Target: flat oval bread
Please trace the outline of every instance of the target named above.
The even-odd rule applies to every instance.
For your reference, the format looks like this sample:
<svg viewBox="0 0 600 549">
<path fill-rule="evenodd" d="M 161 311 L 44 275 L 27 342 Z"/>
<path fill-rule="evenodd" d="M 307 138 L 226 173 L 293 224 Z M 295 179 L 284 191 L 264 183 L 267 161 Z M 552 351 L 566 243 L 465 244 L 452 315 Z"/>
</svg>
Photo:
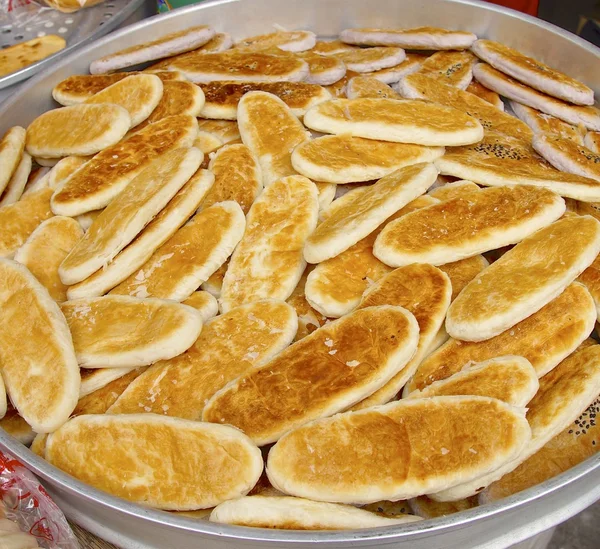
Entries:
<svg viewBox="0 0 600 549">
<path fill-rule="evenodd" d="M 600 183 L 600 155 L 585 147 L 571 140 L 557 135 L 545 134 L 537 134 L 533 140 L 533 148 L 552 165 L 557 169 L 585 177 L 594 179 Z"/>
<path fill-rule="evenodd" d="M 460 180 L 451 183 L 447 183 L 441 186 L 434 188 L 428 192 L 428 195 L 433 197 L 441 201 L 446 201 L 458 198 L 467 197 L 473 195 L 477 195 L 479 190 L 481 190 L 479 186 L 470 181 L 464 180 Z"/>
<path fill-rule="evenodd" d="M 126 188 L 96 219 L 80 241 L 64 260 L 59 269 L 59 274 L 63 283 L 70 285 L 85 279 L 111 260 L 132 241 L 151 220 L 161 211 L 197 170 L 202 159 L 202 153 L 195 148 L 176 150 L 155 161 L 138 175 Z"/>
<path fill-rule="evenodd" d="M 504 111 L 504 103 L 500 97 L 497 93 L 487 88 L 477 81 L 473 79 L 467 87 L 465 91 L 474 95 L 498 108 L 499 110 Z"/>
<path fill-rule="evenodd" d="M 509 355 L 523 356 L 533 365 L 539 378 L 543 376 L 569 355 L 586 339 L 593 328 L 596 318 L 596 313 L 593 300 L 590 294 L 582 284 L 572 283 L 560 295 L 540 310 L 501 334 L 485 341 L 477 342 L 462 341 L 451 339 L 422 362 L 413 378 L 407 385 L 404 391 L 405 396 L 414 390 L 422 389 L 436 381 L 445 379 L 459 372 L 467 365 L 482 362 L 498 356 Z"/>
<path fill-rule="evenodd" d="M 529 144 L 533 136 L 531 129 L 524 123 L 509 114 L 503 112 L 483 99 L 445 83 L 440 79 L 417 73 L 405 77 L 398 85 L 398 90 L 403 97 L 414 99 L 423 99 L 451 107 L 464 112 L 468 113 L 479 121 L 486 131 L 491 130 L 508 135 Z"/>
<path fill-rule="evenodd" d="M 187 298 L 225 262 L 242 238 L 246 224 L 243 212 L 238 204 L 232 201 L 228 201 L 215 204 L 199 212 L 160 247 L 156 249 L 152 255 L 143 265 L 112 290 L 110 294 L 130 295 L 142 298 L 149 297 L 181 301 Z"/>
<path fill-rule="evenodd" d="M 23 193 L 31 171 L 32 165 L 32 158 L 28 153 L 24 152 L 18 165 L 7 185 L 3 193 L 0 193 L 0 207 L 14 203 L 19 200 Z"/>
<path fill-rule="evenodd" d="M 336 256 L 320 263 L 308 274 L 306 286 L 302 291 L 309 303 L 320 313 L 328 317 L 337 318 L 349 312 L 358 305 L 364 292 L 373 284 L 392 270 L 373 255 L 373 245 L 380 231 L 389 221 L 410 212 L 437 202 L 438 200 L 423 194 L 396 212 L 374 231 L 343 252 Z M 353 199 L 358 199 L 368 188 L 363 187 L 350 192 L 337 200 L 323 213 L 322 220 L 327 219 L 336 211 L 344 207 Z"/>
<path fill-rule="evenodd" d="M 378 232 L 375 232 L 360 240 L 338 255 L 316 265 L 308 277 L 304 292 L 307 300 L 311 307 L 326 317 L 338 318 L 354 309 L 359 302 L 363 292 L 392 269 L 380 261 L 373 255 L 372 248 Z"/>
<path fill-rule="evenodd" d="M 204 25 L 188 28 L 182 31 L 174 32 L 160 37 L 153 41 L 129 47 L 93 61 L 90 66 L 91 75 L 113 72 L 119 69 L 137 65 L 142 63 L 172 56 L 195 49 L 205 44 L 215 35 L 215 31 L 209 26 Z"/>
<path fill-rule="evenodd" d="M 190 51 L 186 52 L 164 59 L 153 64 L 146 68 L 144 72 L 171 72 L 168 68 L 171 63 L 176 60 L 185 59 L 189 57 L 194 57 L 199 54 L 212 53 L 217 53 L 228 50 L 233 46 L 233 39 L 229 33 L 217 33 L 207 42 L 201 46 Z"/>
<path fill-rule="evenodd" d="M 522 463 L 513 471 L 492 484 L 479 494 L 479 501 L 483 504 L 499 500 L 541 483 L 562 473 L 597 453 L 598 438 L 600 434 L 600 425 L 595 421 L 600 408 L 600 400 L 596 399 L 575 421 L 547 443 L 538 451 Z"/>
<path fill-rule="evenodd" d="M 197 136 L 193 144 L 194 147 L 202 151 L 205 155 L 205 156 L 223 146 L 223 142 L 220 138 L 213 134 L 207 133 L 209 132 L 199 131 Z M 206 157 L 202 164 L 206 163 L 207 158 Z"/>
<path fill-rule="evenodd" d="M 383 83 L 392 84 L 399 82 L 405 76 L 418 70 L 421 65 L 426 58 L 424 55 L 412 53 L 407 53 L 405 59 L 397 65 L 376 71 L 366 73 L 362 73 L 362 76 L 376 79 Z"/>
<path fill-rule="evenodd" d="M 81 408 L 80 404 L 83 397 L 102 390 L 104 388 L 112 385 L 111 389 L 115 386 L 114 382 L 118 380 L 123 380 L 118 384 L 123 386 L 121 391 L 115 394 L 115 400 L 134 378 L 143 372 L 146 368 L 107 368 L 87 369 L 83 368 L 80 370 L 81 376 L 81 385 L 79 397 L 79 401 L 77 408 Z M 95 411 L 85 412 L 88 413 L 104 413 L 110 405 L 100 411 L 96 411 L 97 407 L 93 407 Z"/>
<path fill-rule="evenodd" d="M 317 224 L 318 212 L 317 188 L 311 181 L 301 176 L 291 176 L 278 180 L 267 187 L 251 207 L 247 217 L 246 232 L 233 254 L 224 278 L 220 298 L 221 311 L 226 312 L 236 306 L 262 299 L 287 299 L 295 288 L 305 268 L 305 263 L 302 255 L 306 240 Z"/>
<path fill-rule="evenodd" d="M 202 328 L 201 315 L 194 308 L 171 302 L 155 299 L 140 299 L 124 296 L 105 296 L 96 298 L 82 299 L 64 302 L 61 307 L 72 335 L 77 359 L 81 367 L 92 368 L 101 367 L 132 367 L 143 366 L 178 355 L 191 346 L 197 338 Z"/>
<path fill-rule="evenodd" d="M 393 518 L 383 516 L 351 506 L 320 502 L 300 498 L 288 497 L 271 497 L 257 495 L 226 502 L 217 506 L 210 515 L 210 520 L 214 522 L 253 527 L 298 530 L 353 530 L 359 528 L 368 528 L 410 523 L 420 520 L 417 516 L 404 515 Z"/>
<path fill-rule="evenodd" d="M 310 263 L 317 263 L 336 256 L 368 235 L 393 214 L 423 193 L 432 185 L 437 176 L 437 171 L 432 164 L 416 164 L 396 171 L 381 179 L 361 195 L 360 199 L 350 202 L 345 208 L 341 208 L 317 227 L 307 240 L 304 250 L 304 258 Z"/>
<path fill-rule="evenodd" d="M 274 358 L 228 384 L 210 399 L 203 412 L 202 421 L 231 424 L 240 428 L 259 445 L 275 442 L 287 432 L 317 418 L 325 417 L 346 409 L 381 387 L 409 361 L 417 348 L 419 328 L 413 315 L 401 307 L 381 306 L 366 308 L 352 313 L 321 328 L 287 348 Z"/>
<path fill-rule="evenodd" d="M 423 61 L 416 72 L 420 74 L 425 74 L 440 79 L 445 83 L 456 87 L 463 90 L 467 88 L 473 77 L 472 68 L 476 61 L 476 57 L 472 53 L 464 51 L 442 51 L 434 54 Z"/>
<path fill-rule="evenodd" d="M 473 43 L 471 51 L 484 61 L 488 63 L 496 69 L 535 89 L 568 102 L 583 105 L 594 105 L 594 93 L 592 89 L 571 77 L 552 68 L 538 60 L 527 56 L 507 45 L 492 41 L 480 39 Z"/>
<path fill-rule="evenodd" d="M 126 247 L 100 269 L 84 280 L 69 287 L 67 294 L 70 299 L 101 296 L 124 280 L 138 269 L 151 257 L 155 250 L 161 246 L 192 216 L 213 184 L 214 176 L 206 170 L 198 170 L 167 204 Z"/>
<path fill-rule="evenodd" d="M 451 300 L 453 301 L 470 281 L 474 279 L 477 274 L 486 268 L 490 264 L 483 255 L 478 255 L 465 259 L 439 266 L 439 269 L 446 273 L 450 278 L 452 286 L 452 296 Z"/>
<path fill-rule="evenodd" d="M 166 162 L 166 155 L 179 148 L 190 147 L 196 137 L 198 130 L 196 119 L 188 114 L 169 117 L 152 124 L 113 146 L 105 149 L 95 156 L 80 169 L 71 175 L 57 191 L 52 199 L 52 207 L 55 214 L 73 216 L 106 207 L 131 181 L 156 160 Z"/>
<path fill-rule="evenodd" d="M 499 467 L 517 457 L 532 437 L 523 410 L 494 399 L 472 396 L 453 396 L 405 400 L 357 412 L 348 412 L 310 423 L 284 435 L 270 451 L 267 466 L 267 474 L 272 485 L 285 493 L 317 500 L 358 504 L 414 497 L 433 490 L 440 486 L 448 487 L 456 485 L 466 478 L 475 478 Z M 365 453 L 366 446 L 373 450 Z"/>
<path fill-rule="evenodd" d="M 136 126 L 136 132 L 149 124 L 154 123 L 167 117 L 177 115 L 190 115 L 195 117 L 199 115 L 204 106 L 204 94 L 201 88 L 189 82 L 183 81 L 172 81 L 163 83 L 163 91 L 161 99 L 151 113 L 143 122 Z"/>
<path fill-rule="evenodd" d="M 83 231 L 77 221 L 67 217 L 55 216 L 41 223 L 33 232 L 15 255 L 15 260 L 26 266 L 42 285 L 46 288 L 53 299 L 59 303 L 67 300 L 67 288 L 62 282 L 58 274 L 58 268 L 70 251 L 83 236 Z"/>
<path fill-rule="evenodd" d="M 90 157 L 72 156 L 68 156 L 58 161 L 54 167 L 52 167 L 48 175 L 48 187 L 54 190 L 58 190 L 69 177 L 90 160 Z"/>
<path fill-rule="evenodd" d="M 212 295 L 218 299 L 220 296 L 224 277 L 229 265 L 229 260 L 224 263 L 201 286 L 201 289 L 208 291 Z"/>
<path fill-rule="evenodd" d="M 331 98 L 331 94 L 323 87 L 303 82 L 251 82 L 216 81 L 205 83 L 200 86 L 204 92 L 205 100 L 200 116 L 210 119 L 217 119 L 236 120 L 238 103 L 243 95 L 252 91 L 262 91 L 273 94 L 283 100 L 295 116 L 299 117 L 304 115 L 309 108 L 321 102 Z"/>
<path fill-rule="evenodd" d="M 468 341 L 481 341 L 497 335 L 533 314 L 556 297 L 591 264 L 600 251 L 600 222 L 590 216 L 573 216 L 564 218 L 542 229 L 525 239 L 477 276 L 473 281 L 469 283 L 449 308 L 446 323 L 446 330 L 451 337 Z"/>
<path fill-rule="evenodd" d="M 544 94 L 519 82 L 507 75 L 484 63 L 478 63 L 473 69 L 474 77 L 487 87 L 507 98 L 541 111 L 546 114 L 554 116 L 564 121 L 574 125 L 582 124 L 589 129 L 596 131 L 600 130 L 600 111 L 592 106 L 584 106 L 574 105 Z"/>
<path fill-rule="evenodd" d="M 332 40 L 318 40 L 315 45 L 311 50 L 313 52 L 322 55 L 330 55 L 341 52 L 356 49 L 356 47 L 345 43 L 338 39 Z"/>
<path fill-rule="evenodd" d="M 307 62 L 309 69 L 309 73 L 306 78 L 306 82 L 311 84 L 326 85 L 330 85 L 342 79 L 346 73 L 346 66 L 342 60 L 334 56 L 327 56 L 319 55 L 309 51 L 297 54 L 297 56 Z"/>
<path fill-rule="evenodd" d="M 90 155 L 116 144 L 125 134 L 131 126 L 131 119 L 127 110 L 121 106 L 113 104 L 104 103 L 100 104 L 82 104 L 50 110 L 39 116 L 27 128 L 26 149 L 29 154 L 37 157 L 60 158 L 70 155 Z"/>
<path fill-rule="evenodd" d="M 146 414 L 120 416 L 106 415 L 84 415 L 73 419 L 49 437 L 46 446 L 46 459 L 55 466 L 90 485 L 130 501 L 161 509 L 184 510 L 212 507 L 226 500 L 244 496 L 257 481 L 263 469 L 261 452 L 245 435 L 228 426 L 203 424 L 198 422 Z M 164 448 L 180 448 L 176 456 Z M 102 460 L 100 465 L 92 466 L 98 458 Z M 136 459 L 130 459 L 133 451 Z"/>
<path fill-rule="evenodd" d="M 366 99 L 336 99 L 319 104 L 309 110 L 304 117 L 304 125 L 319 132 L 338 134 L 350 133 L 355 136 L 394 142 L 419 144 L 429 146 L 455 146 L 479 142 L 483 136 L 483 128 L 476 119 L 456 109 L 421 101 L 365 98 Z"/>
<path fill-rule="evenodd" d="M 239 204 L 243 212 L 247 214 L 250 208 L 263 189 L 261 169 L 257 159 L 246 145 L 237 144 L 235 145 L 227 145 L 219 149 L 210 160 L 209 169 L 215 175 L 215 181 L 202 203 L 202 208 L 208 207 L 216 203 L 228 200 L 233 200 Z"/>
<path fill-rule="evenodd" d="M 600 319 L 600 256 L 598 256 L 588 268 L 578 277 L 578 281 L 585 285 L 593 298 L 596 305 L 596 309 L 598 312 L 598 316 Z"/>
<path fill-rule="evenodd" d="M 203 53 L 198 55 L 175 59 L 169 64 L 168 69 L 182 72 L 191 82 L 202 83 L 223 80 L 234 81 L 276 82 L 285 81 L 297 82 L 303 81 L 309 73 L 308 63 L 292 54 L 276 54 L 257 51 L 246 51 L 233 49 L 218 53 Z"/>
<path fill-rule="evenodd" d="M 401 96 L 388 85 L 373 77 L 353 77 L 348 83 L 346 93 L 348 99 L 371 98 L 397 99 L 401 99 Z"/>
<path fill-rule="evenodd" d="M 297 314 L 298 318 L 298 329 L 294 341 L 300 340 L 325 324 L 328 319 L 323 315 L 311 307 L 306 298 L 305 291 L 306 282 L 309 275 L 313 268 L 308 264 L 298 284 L 291 295 L 286 302 L 293 307 Z"/>
<path fill-rule="evenodd" d="M 408 29 L 357 28 L 343 30 L 340 34 L 340 38 L 343 42 L 362 46 L 393 45 L 412 50 L 453 50 L 468 49 L 478 37 L 474 33 L 426 26 Z"/>
<path fill-rule="evenodd" d="M 241 138 L 238 125 L 235 121 L 221 120 L 206 120 L 201 118 L 197 120 L 199 131 L 209 133 L 215 136 L 221 140 L 223 144 L 234 142 L 239 142 Z"/>
<path fill-rule="evenodd" d="M 36 434 L 28 423 L 22 418 L 8 400 L 6 414 L 0 421 L 0 427 L 8 434 L 24 445 L 29 445 L 36 438 Z"/>
<path fill-rule="evenodd" d="M 529 145 L 523 146 L 522 142 L 516 141 L 498 134 L 489 133 L 479 144 L 453 148 L 435 162 L 441 174 L 467 179 L 484 186 L 531 185 L 546 188 L 562 196 L 589 202 L 600 201 L 600 183 L 594 179 L 555 170 L 542 160 Z"/>
<path fill-rule="evenodd" d="M 438 396 L 467 395 L 484 396 L 501 400 L 517 407 L 525 407 L 538 391 L 539 385 L 537 374 L 530 362 L 526 358 L 515 356 L 503 356 L 474 364 L 447 378 L 433 383 L 422 390 L 412 391 L 407 398 L 429 398 Z"/>
<path fill-rule="evenodd" d="M 600 132 L 587 132 L 584 139 L 584 145 L 595 153 L 600 153 Z"/>
<path fill-rule="evenodd" d="M 50 206 L 50 201 L 54 191 L 47 187 L 26 195 L 20 200 L 14 203 L 0 208 L 0 242 L 0 257 L 12 257 L 17 250 L 21 247 L 41 222 L 53 216 Z"/>
<path fill-rule="evenodd" d="M 272 47 L 276 47 L 284 51 L 299 52 L 309 50 L 315 46 L 316 42 L 316 36 L 313 32 L 304 30 L 288 31 L 281 30 L 274 33 L 253 36 L 236 42 L 235 49 L 267 49 Z"/>
<path fill-rule="evenodd" d="M 377 47 L 373 48 L 355 49 L 330 54 L 344 63 L 348 70 L 360 73 L 366 73 L 383 69 L 395 66 L 404 61 L 406 55 L 403 49 L 394 47 Z"/>
<path fill-rule="evenodd" d="M 297 330 L 297 319 L 294 310 L 286 303 L 275 301 L 261 301 L 238 307 L 207 322 L 197 340 L 185 353 L 152 366 L 129 386 L 109 410 L 110 414 L 129 414 L 143 411 L 195 420 L 199 420 L 207 401 L 228 383 L 252 370 L 259 364 L 270 359 L 289 345 Z"/>
<path fill-rule="evenodd" d="M 549 373 L 540 379 L 540 387 L 533 399 L 529 402 L 526 417 L 531 429 L 532 437 L 523 450 L 516 458 L 503 465 L 498 469 L 471 481 L 431 495 L 432 498 L 441 501 L 450 501 L 472 496 L 513 470 L 535 453 L 567 427 L 595 400 L 600 392 L 600 345 L 591 345 L 579 349 L 563 361 Z"/>
<path fill-rule="evenodd" d="M 406 383 L 414 374 L 419 364 L 426 355 L 443 324 L 447 309 L 450 304 L 451 286 L 448 276 L 440 270 L 428 264 L 413 264 L 393 271 L 366 290 L 357 309 L 382 305 L 401 306 L 413 314 L 419 326 L 419 340 L 416 352 L 406 366 L 377 391 L 354 406 L 353 411 L 387 403 L 395 397 Z"/>
<path fill-rule="evenodd" d="M 342 135 L 326 136 L 302 143 L 293 152 L 291 156 L 292 167 L 299 173 L 314 180 L 340 184 L 367 181 L 378 179 L 406 166 L 433 161 L 444 154 L 444 149 L 440 147 L 426 147 L 418 145 L 371 140 L 344 134 Z"/>
<path fill-rule="evenodd" d="M 18 43 L 3 49 L 0 55 L 0 75 L 6 75 L 44 59 L 66 47 L 66 42 L 64 38 L 56 35 L 51 34 L 37 37 L 31 40 Z"/>
<path fill-rule="evenodd" d="M 560 218 L 565 210 L 564 199 L 549 190 L 528 186 L 484 188 L 464 197 L 454 198 L 412 213 L 386 225 L 375 242 L 373 250 L 375 256 L 388 265 L 396 267 L 417 262 L 441 265 L 516 243 Z M 455 227 L 450 220 L 456 220 Z"/>
<path fill-rule="evenodd" d="M 45 289 L 24 266 L 12 260 L 0 259 L 0 317 L 3 329 L 0 333 L 1 372 L 9 397 L 19 413 L 36 432 L 43 433 L 54 431 L 66 421 L 76 405 L 79 393 L 80 376 L 72 340 L 67 323 L 58 306 Z"/>
<path fill-rule="evenodd" d="M 238 107 L 238 122 L 240 134 L 243 142 L 258 159 L 261 166 L 264 186 L 268 186 L 280 178 L 297 174 L 291 163 L 291 151 L 298 145 L 306 141 L 310 134 L 282 100 L 272 94 L 259 91 L 246 93 L 240 101 Z"/>
<path fill-rule="evenodd" d="M 24 151 L 26 138 L 26 129 L 16 126 L 11 128 L 4 134 L 0 140 L 0 195 L 4 191 L 20 162 Z"/>
<path fill-rule="evenodd" d="M 99 75 L 73 75 L 58 83 L 52 90 L 52 95 L 55 101 L 64 106 L 68 106 L 84 102 L 92 96 L 115 83 L 139 72 L 128 72 Z M 157 71 L 153 73 L 157 76 L 164 82 L 168 81 L 185 80 L 184 76 L 176 71 Z"/>
<path fill-rule="evenodd" d="M 218 303 L 215 297 L 207 291 L 195 291 L 185 300 L 182 303 L 196 309 L 200 314 L 202 318 L 202 322 L 204 323 L 218 314 Z"/>
<path fill-rule="evenodd" d="M 576 127 L 554 117 L 543 113 L 537 110 L 511 100 L 510 105 L 515 115 L 533 129 L 534 133 L 544 133 L 557 134 L 563 138 L 572 140 L 579 145 L 583 145 L 583 132 L 581 127 Z"/>
<path fill-rule="evenodd" d="M 119 81 L 85 100 L 84 104 L 100 104 L 107 103 L 119 105 L 127 110 L 131 118 L 130 127 L 134 127 L 146 120 L 155 109 L 161 100 L 163 93 L 163 84 L 158 76 L 151 74 L 137 74 Z M 188 114 L 183 112 L 175 114 Z"/>
</svg>

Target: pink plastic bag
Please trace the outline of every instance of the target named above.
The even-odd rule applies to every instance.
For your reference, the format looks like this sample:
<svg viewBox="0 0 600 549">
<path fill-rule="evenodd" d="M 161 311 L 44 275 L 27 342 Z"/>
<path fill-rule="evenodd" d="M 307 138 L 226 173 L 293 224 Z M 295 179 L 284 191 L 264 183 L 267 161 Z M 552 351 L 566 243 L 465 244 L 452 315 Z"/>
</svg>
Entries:
<svg viewBox="0 0 600 549">
<path fill-rule="evenodd" d="M 39 546 L 48 549 L 79 549 L 78 543 L 62 512 L 53 501 L 34 475 L 30 472 L 17 460 L 9 454 L 0 452 L 0 502 L 4 505 L 7 518 L 17 523 L 22 531 L 35 537 Z"/>
</svg>

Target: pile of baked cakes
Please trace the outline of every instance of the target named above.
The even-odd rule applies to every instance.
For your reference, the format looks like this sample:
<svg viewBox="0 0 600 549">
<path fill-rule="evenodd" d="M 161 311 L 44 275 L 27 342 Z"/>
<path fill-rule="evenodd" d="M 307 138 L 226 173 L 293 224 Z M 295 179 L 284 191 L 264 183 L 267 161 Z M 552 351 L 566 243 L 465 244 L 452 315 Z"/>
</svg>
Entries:
<svg viewBox="0 0 600 549">
<path fill-rule="evenodd" d="M 600 138 L 600 119 L 591 88 L 504 45 L 465 32 L 425 27 L 405 30 L 348 29 L 336 41 L 318 41 L 310 31 L 279 31 L 234 42 L 229 35 L 201 25 L 94 60 L 89 75 L 72 75 L 49 91 L 60 106 L 5 134 L 0 145 L 0 354 L 2 426 L 55 466 L 90 485 L 138 504 L 219 522 L 258 527 L 331 530 L 400 524 L 448 514 L 504 498 L 563 472 L 597 452 L 599 438 L 600 346 L 591 339 L 600 307 Z"/>
</svg>

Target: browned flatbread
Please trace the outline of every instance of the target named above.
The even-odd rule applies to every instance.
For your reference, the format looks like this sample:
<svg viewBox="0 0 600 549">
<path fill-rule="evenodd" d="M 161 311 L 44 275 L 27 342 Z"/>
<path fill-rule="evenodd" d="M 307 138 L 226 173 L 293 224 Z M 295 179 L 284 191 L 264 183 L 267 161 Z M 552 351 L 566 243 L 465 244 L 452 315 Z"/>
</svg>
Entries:
<svg viewBox="0 0 600 549">
<path fill-rule="evenodd" d="M 58 215 L 73 216 L 105 207 L 138 175 L 155 160 L 175 149 L 191 146 L 197 134 L 197 123 L 194 117 L 187 115 L 178 115 L 163 119 L 143 129 L 117 144 L 102 151 L 65 181 L 52 198 L 52 209 Z"/>
<path fill-rule="evenodd" d="M 63 106 L 67 106 L 83 102 L 95 94 L 101 91 L 107 87 L 127 77 L 138 73 L 134 71 L 130 72 L 117 73 L 102 75 L 74 75 L 69 77 L 62 81 L 53 88 L 52 94 L 54 99 Z M 164 82 L 185 80 L 182 74 L 176 71 L 157 71 L 153 73 Z"/>
<path fill-rule="evenodd" d="M 214 81 L 200 85 L 205 95 L 205 103 L 201 113 L 203 118 L 237 120 L 237 108 L 239 101 L 244 94 L 253 91 L 262 91 L 270 93 L 282 99 L 296 116 L 303 116 L 308 109 L 314 105 L 331 97 L 327 90 L 320 86 L 303 82 L 248 82 Z"/>
<path fill-rule="evenodd" d="M 272 485 L 285 493 L 314 499 L 358 504 L 410 498 L 434 490 L 438 486 L 454 486 L 466 478 L 476 478 L 514 459 L 531 439 L 531 432 L 523 410 L 509 406 L 499 400 L 472 396 L 453 396 L 424 399 L 404 400 L 356 412 L 348 412 L 312 422 L 285 434 L 269 452 L 267 472 Z"/>
<path fill-rule="evenodd" d="M 4 49 L 0 53 L 0 75 L 6 75 L 35 63 L 50 56 L 66 47 L 66 41 L 62 37 L 55 35 L 47 35 L 14 45 Z"/>
<path fill-rule="evenodd" d="M 485 361 L 491 358 L 508 354 L 522 356 L 529 360 L 540 378 L 550 371 L 562 360 L 570 354 L 586 339 L 593 328 L 597 317 L 593 299 L 585 287 L 578 283 L 573 283 L 561 294 L 547 305 L 509 330 L 493 338 L 480 342 L 467 342 L 451 339 L 421 363 L 415 375 L 405 388 L 404 395 L 416 389 L 421 389 L 438 380 L 445 379 L 462 369 L 466 364 Z"/>
<path fill-rule="evenodd" d="M 225 387 L 211 398 L 204 409 L 202 419 L 210 422 L 232 424 L 241 429 L 259 445 L 275 442 L 285 433 L 312 420 L 334 414 L 349 407 L 378 389 L 405 365 L 415 352 L 418 338 L 418 325 L 413 315 L 401 307 L 377 306 L 355 311 L 338 320 L 320 328 L 308 336 L 298 341 L 274 358 L 244 375 Z"/>
<path fill-rule="evenodd" d="M 461 90 L 429 76 L 420 74 L 410 74 L 399 85 L 399 91 L 404 97 L 416 99 L 424 99 L 450 106 L 462 111 L 467 112 L 479 120 L 485 130 L 491 130 L 508 135 L 529 144 L 533 136 L 531 129 L 524 123 L 512 116 L 499 110 L 486 101 L 466 91 Z"/>
<path fill-rule="evenodd" d="M 203 25 L 191 27 L 184 30 L 170 33 L 149 42 L 135 45 L 105 56 L 92 62 L 90 68 L 90 74 L 102 74 L 142 63 L 172 56 L 195 49 L 205 44 L 215 35 L 215 31 L 210 26 Z"/>
</svg>

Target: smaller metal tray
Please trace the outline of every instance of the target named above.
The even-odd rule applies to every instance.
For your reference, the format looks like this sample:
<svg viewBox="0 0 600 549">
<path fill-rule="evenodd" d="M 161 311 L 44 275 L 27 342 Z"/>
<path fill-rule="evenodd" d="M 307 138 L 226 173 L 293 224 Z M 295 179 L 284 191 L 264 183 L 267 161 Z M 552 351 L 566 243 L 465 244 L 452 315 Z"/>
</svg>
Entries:
<svg viewBox="0 0 600 549">
<path fill-rule="evenodd" d="M 0 77 L 0 90 L 30 77 L 53 63 L 59 58 L 67 55 L 77 48 L 102 36 L 114 30 L 131 15 L 143 5 L 146 0 L 108 0 L 91 8 L 83 9 L 73 13 L 63 13 L 48 7 L 39 9 L 37 5 L 31 5 L 30 17 L 26 12 L 17 22 L 7 23 L 6 18 L 0 14 L 0 48 L 4 48 L 39 37 L 46 35 L 53 34 L 63 37 L 68 43 L 64 49 L 40 61 L 16 71 Z"/>
</svg>

